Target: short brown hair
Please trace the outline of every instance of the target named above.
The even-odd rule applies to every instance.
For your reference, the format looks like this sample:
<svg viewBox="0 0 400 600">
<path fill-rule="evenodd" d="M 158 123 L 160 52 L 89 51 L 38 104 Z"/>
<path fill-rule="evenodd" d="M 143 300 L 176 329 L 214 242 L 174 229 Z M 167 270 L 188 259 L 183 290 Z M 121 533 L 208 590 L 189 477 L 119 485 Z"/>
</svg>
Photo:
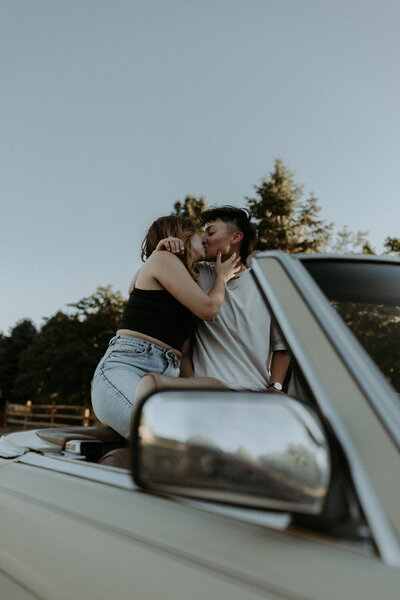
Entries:
<svg viewBox="0 0 400 600">
<path fill-rule="evenodd" d="M 250 216 L 247 210 L 242 208 L 238 208 L 230 205 L 225 205 L 220 207 L 213 207 L 201 213 L 200 217 L 202 225 L 219 219 L 226 223 L 232 223 L 237 229 L 243 233 L 243 238 L 240 244 L 240 252 L 243 262 L 245 263 L 248 257 L 253 251 L 254 246 L 256 239 L 256 230 L 255 226 L 250 220 Z"/>
<path fill-rule="evenodd" d="M 148 231 L 142 243 L 141 250 L 141 258 L 143 262 L 148 258 L 156 248 L 159 242 L 163 239 L 169 237 L 176 237 L 182 240 L 185 251 L 183 255 L 177 255 L 194 279 L 199 275 L 194 260 L 190 239 L 194 233 L 198 233 L 198 228 L 194 221 L 189 217 L 183 217 L 172 215 L 160 217 L 153 222 Z"/>
</svg>

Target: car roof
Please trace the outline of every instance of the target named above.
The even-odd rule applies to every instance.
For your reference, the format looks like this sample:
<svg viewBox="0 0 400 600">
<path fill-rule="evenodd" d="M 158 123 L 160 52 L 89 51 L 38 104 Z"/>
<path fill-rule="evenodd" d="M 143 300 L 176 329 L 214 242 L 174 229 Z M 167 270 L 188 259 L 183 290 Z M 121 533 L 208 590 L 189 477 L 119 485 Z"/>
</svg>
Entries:
<svg viewBox="0 0 400 600">
<path fill-rule="evenodd" d="M 296 261 L 330 261 L 335 262 L 339 261 L 368 262 L 394 263 L 400 264 L 400 258 L 398 257 L 383 255 L 360 254 L 354 253 L 355 254 L 323 253 L 306 253 L 290 254 L 277 250 L 270 250 L 266 251 L 259 251 L 255 256 L 256 259 L 269 256 L 269 257 L 274 256 L 279 257 L 286 256 Z"/>
</svg>

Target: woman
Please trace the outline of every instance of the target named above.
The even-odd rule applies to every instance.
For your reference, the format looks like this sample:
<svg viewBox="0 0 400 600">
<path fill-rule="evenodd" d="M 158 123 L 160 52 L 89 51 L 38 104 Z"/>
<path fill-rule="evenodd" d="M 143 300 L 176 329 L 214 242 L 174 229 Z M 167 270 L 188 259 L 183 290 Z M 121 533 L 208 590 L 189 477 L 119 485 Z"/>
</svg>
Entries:
<svg viewBox="0 0 400 600">
<path fill-rule="evenodd" d="M 208 294 L 204 293 L 197 284 L 196 262 L 204 259 L 204 251 L 201 238 L 197 232 L 194 222 L 189 218 L 166 216 L 158 219 L 152 224 L 142 245 L 142 260 L 147 259 L 131 283 L 129 300 L 125 307 L 120 327 L 111 341 L 95 372 L 92 383 L 92 402 L 95 414 L 100 421 L 110 426 L 125 438 L 129 438 L 131 413 L 137 386 L 144 375 L 152 373 L 179 378 L 182 348 L 193 332 L 195 316 L 206 321 L 215 318 L 223 302 L 226 282 L 239 270 L 240 257 L 233 256 L 222 264 L 220 254 L 216 262 L 217 276 L 213 287 Z M 166 251 L 154 252 L 160 241 L 171 236 L 182 239 L 184 250 L 179 256 Z M 185 387 L 224 387 L 218 380 L 210 378 L 192 379 L 185 379 Z M 148 385 L 153 385 L 153 377 L 147 377 Z M 142 381 L 141 394 L 145 392 Z"/>
</svg>

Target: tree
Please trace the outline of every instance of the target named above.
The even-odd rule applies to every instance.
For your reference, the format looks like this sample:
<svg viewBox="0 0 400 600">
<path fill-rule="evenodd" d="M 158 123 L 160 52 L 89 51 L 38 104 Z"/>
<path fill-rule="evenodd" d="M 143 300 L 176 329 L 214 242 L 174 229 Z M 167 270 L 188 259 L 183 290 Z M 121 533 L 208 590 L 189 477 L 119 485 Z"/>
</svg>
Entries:
<svg viewBox="0 0 400 600">
<path fill-rule="evenodd" d="M 38 334 L 36 328 L 31 320 L 26 319 L 18 322 L 11 331 L 9 336 L 1 336 L 0 343 L 0 379 L 1 399 L 3 404 L 6 401 L 18 402 L 22 400 L 19 388 L 18 389 L 17 381 L 20 368 L 20 361 L 23 354 L 36 338 Z"/>
<path fill-rule="evenodd" d="M 260 250 L 278 249 L 288 252 L 315 252 L 325 250 L 331 235 L 332 224 L 327 224 L 318 218 L 320 210 L 317 199 L 313 194 L 305 201 L 301 202 L 304 187 L 295 183 L 293 174 L 284 165 L 282 159 L 276 159 L 274 171 L 265 178 L 260 186 L 255 186 L 256 198 L 246 198 L 251 216 L 256 220 L 258 239 L 255 249 Z"/>
<path fill-rule="evenodd" d="M 396 390 L 400 389 L 399 353 L 393 351 L 397 348 L 400 334 L 400 310 L 399 306 L 369 304 L 352 302 L 340 302 L 336 301 L 333 304 L 346 323 Z"/>
<path fill-rule="evenodd" d="M 200 226 L 200 213 L 207 209 L 207 204 L 205 199 L 202 195 L 198 200 L 196 197 L 188 195 L 185 199 L 183 205 L 181 202 L 177 201 L 174 206 L 174 210 L 173 214 L 184 217 L 190 217 Z"/>
<path fill-rule="evenodd" d="M 29 399 L 36 403 L 47 403 L 53 400 L 61 404 L 85 404 L 90 402 L 90 384 L 95 369 L 107 346 L 109 340 L 118 328 L 125 301 L 119 292 L 113 293 L 111 286 L 98 288 L 92 296 L 86 297 L 74 304 L 69 305 L 72 309 L 71 315 L 59 312 L 47 320 L 34 341 L 21 356 L 20 371 L 17 382 L 25 401 Z"/>
<path fill-rule="evenodd" d="M 385 254 L 398 255 L 400 255 L 400 238 L 388 237 L 387 237 L 384 242 Z"/>
<path fill-rule="evenodd" d="M 311 253 L 325 250 L 330 239 L 333 224 L 325 224 L 325 222 L 317 218 L 321 208 L 318 204 L 318 200 L 312 193 L 309 199 L 299 206 L 298 214 L 294 224 L 297 231 L 297 241 L 293 249 L 294 252 Z"/>
<path fill-rule="evenodd" d="M 375 254 L 367 239 L 368 232 L 362 231 L 352 232 L 346 224 L 336 235 L 336 242 L 332 245 L 331 250 L 333 252 L 345 254 L 354 253 Z"/>
</svg>

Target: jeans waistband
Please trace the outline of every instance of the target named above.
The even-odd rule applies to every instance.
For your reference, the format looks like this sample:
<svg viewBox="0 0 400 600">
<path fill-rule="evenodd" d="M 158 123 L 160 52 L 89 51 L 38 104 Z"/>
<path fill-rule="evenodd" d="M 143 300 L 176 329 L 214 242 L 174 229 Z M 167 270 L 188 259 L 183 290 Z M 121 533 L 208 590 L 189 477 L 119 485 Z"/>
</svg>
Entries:
<svg viewBox="0 0 400 600">
<path fill-rule="evenodd" d="M 178 358 L 172 350 L 163 347 L 142 338 L 137 337 L 128 335 L 123 335 L 119 334 L 110 339 L 109 346 L 114 346 L 117 342 L 122 341 L 133 346 L 139 346 L 146 349 L 147 353 L 153 350 L 157 350 L 170 360 L 175 366 L 179 366 L 180 362 Z"/>
</svg>

